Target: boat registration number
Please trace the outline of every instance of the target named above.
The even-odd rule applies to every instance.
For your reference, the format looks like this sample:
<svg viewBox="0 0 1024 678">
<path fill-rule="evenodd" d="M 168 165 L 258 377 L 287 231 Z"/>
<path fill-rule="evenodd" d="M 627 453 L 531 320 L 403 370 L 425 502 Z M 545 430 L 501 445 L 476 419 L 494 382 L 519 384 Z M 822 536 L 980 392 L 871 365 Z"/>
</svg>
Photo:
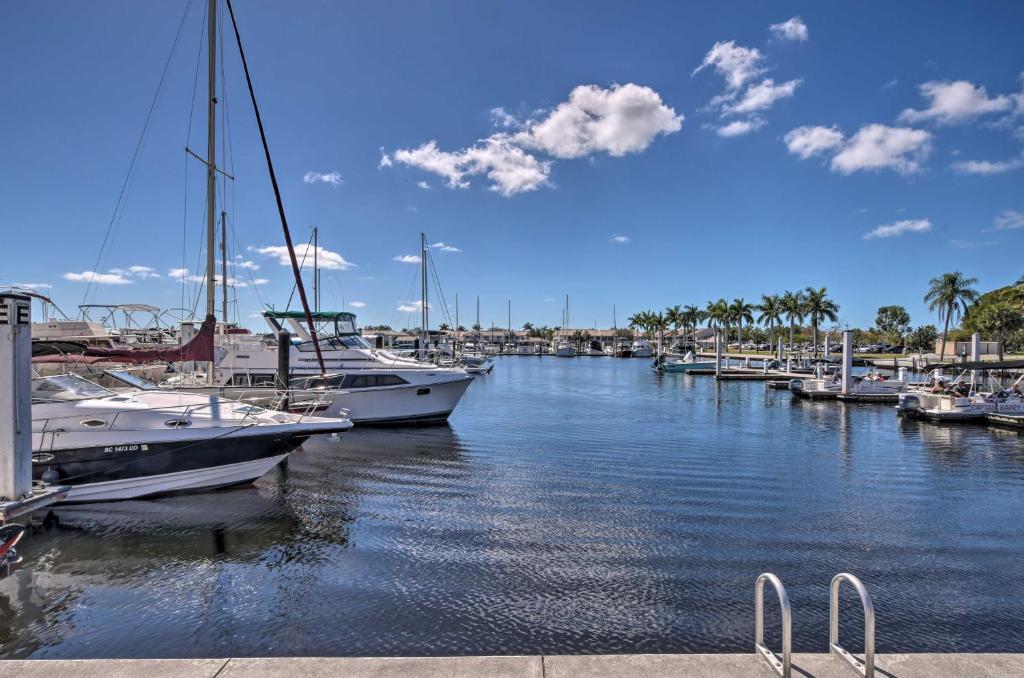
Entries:
<svg viewBox="0 0 1024 678">
<path fill-rule="evenodd" d="M 104 448 L 104 453 L 108 454 L 115 453 L 126 453 L 142 451 L 148 451 L 148 445 L 144 444 L 135 444 L 131 445 L 108 446 Z"/>
</svg>

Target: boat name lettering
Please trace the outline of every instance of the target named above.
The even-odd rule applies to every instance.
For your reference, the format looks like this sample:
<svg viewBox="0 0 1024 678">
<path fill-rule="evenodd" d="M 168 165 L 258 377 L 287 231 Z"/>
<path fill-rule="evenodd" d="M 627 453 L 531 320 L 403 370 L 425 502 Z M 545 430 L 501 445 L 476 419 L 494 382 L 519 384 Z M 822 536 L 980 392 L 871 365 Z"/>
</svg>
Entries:
<svg viewBox="0 0 1024 678">
<path fill-rule="evenodd" d="M 108 454 L 111 453 L 122 453 L 129 452 L 148 451 L 148 445 L 144 444 L 133 444 L 129 445 L 123 445 L 104 447 L 104 453 Z"/>
</svg>

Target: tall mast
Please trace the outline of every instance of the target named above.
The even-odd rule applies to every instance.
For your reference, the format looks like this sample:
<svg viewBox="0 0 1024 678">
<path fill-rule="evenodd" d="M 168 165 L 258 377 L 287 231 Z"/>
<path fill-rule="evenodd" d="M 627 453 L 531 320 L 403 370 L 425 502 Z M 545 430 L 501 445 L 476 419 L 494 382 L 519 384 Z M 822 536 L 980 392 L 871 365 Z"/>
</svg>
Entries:
<svg viewBox="0 0 1024 678">
<path fill-rule="evenodd" d="M 421 233 L 421 284 L 422 328 L 425 350 L 429 340 L 429 333 L 428 326 L 429 322 L 428 305 L 427 247 L 425 233 Z"/>
<path fill-rule="evenodd" d="M 566 327 L 568 328 L 570 321 L 569 300 L 569 296 L 567 293 L 566 298 L 566 304 L 565 308 L 566 318 Z"/>
<path fill-rule="evenodd" d="M 216 282 L 215 255 L 216 244 L 215 240 L 216 226 L 215 197 L 216 147 L 215 110 L 217 101 L 216 94 L 216 33 L 217 21 L 216 12 L 218 0 L 209 0 L 208 20 L 208 144 L 206 160 L 207 170 L 207 204 L 206 209 L 207 217 L 206 270 L 207 276 L 206 293 L 206 316 L 215 315 Z"/>
<path fill-rule="evenodd" d="M 480 322 L 480 299 L 478 294 L 476 301 L 476 317 L 477 337 L 478 341 L 480 338 L 480 333 L 481 329 Z"/>
<path fill-rule="evenodd" d="M 454 329 L 457 335 L 459 324 L 459 307 L 458 292 L 455 295 L 455 320 L 456 320 Z"/>
<path fill-rule="evenodd" d="M 222 319 L 224 323 L 228 323 L 228 287 L 227 264 L 227 249 L 226 226 L 226 212 L 222 210 L 220 215 L 221 217 L 221 278 L 222 300 Z"/>
<path fill-rule="evenodd" d="M 320 308 L 319 270 L 318 265 L 318 228 L 314 225 L 313 230 L 314 262 L 313 287 L 314 305 L 314 310 L 319 312 Z"/>
<path fill-rule="evenodd" d="M 508 317 L 509 339 L 509 343 L 513 342 L 512 336 L 513 336 L 512 332 L 511 313 L 511 301 L 509 298 L 508 303 Z"/>
</svg>

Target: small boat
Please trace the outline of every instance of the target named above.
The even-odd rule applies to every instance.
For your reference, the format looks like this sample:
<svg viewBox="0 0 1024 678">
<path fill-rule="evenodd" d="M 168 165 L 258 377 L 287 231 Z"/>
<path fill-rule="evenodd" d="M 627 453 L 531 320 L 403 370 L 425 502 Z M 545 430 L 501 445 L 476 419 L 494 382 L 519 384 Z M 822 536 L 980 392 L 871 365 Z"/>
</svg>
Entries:
<svg viewBox="0 0 1024 678">
<path fill-rule="evenodd" d="M 686 372 L 691 370 L 704 369 L 714 369 L 715 365 L 715 361 L 698 361 L 692 352 L 688 352 L 683 356 L 667 354 L 662 356 L 655 364 L 655 369 L 665 372 Z"/>
<path fill-rule="evenodd" d="M 216 397 L 156 390 L 130 389 L 114 392 L 72 373 L 33 379 L 32 388 L 33 479 L 71 486 L 65 501 L 74 502 L 123 500 L 168 493 L 221 487 L 254 481 L 276 466 L 311 435 L 348 431 L 353 423 L 345 418 L 324 419 L 268 410 L 255 405 Z"/>
<path fill-rule="evenodd" d="M 1024 360 L 1012 360 L 1000 362 L 987 362 L 977 361 L 929 366 L 930 371 L 951 368 L 960 370 L 960 375 L 950 381 L 945 381 L 937 371 L 933 385 L 927 389 L 913 390 L 900 394 L 896 408 L 898 414 L 905 417 L 926 419 L 940 422 L 985 420 L 988 414 L 1013 416 L 1024 413 L 1024 397 L 1021 393 L 1021 386 L 1024 376 L 1018 378 L 1009 389 L 1003 389 L 993 377 L 994 372 L 1009 369 L 1019 369 L 1024 367 Z M 983 391 L 981 376 L 990 378 L 990 391 Z"/>
<path fill-rule="evenodd" d="M 637 339 L 632 343 L 631 350 L 631 356 L 637 358 L 648 358 L 653 356 L 653 349 L 649 340 L 643 339 Z"/>
<path fill-rule="evenodd" d="M 557 357 L 576 357 L 577 353 L 575 347 L 565 340 L 558 342 L 555 348 L 554 355 Z"/>
<path fill-rule="evenodd" d="M 593 340 L 588 343 L 588 346 L 583 355 L 592 356 L 600 356 L 602 357 L 607 355 L 600 341 Z"/>
<path fill-rule="evenodd" d="M 888 379 L 876 373 L 853 376 L 850 387 L 850 393 L 855 395 L 890 396 L 906 392 L 909 388 L 908 382 L 897 379 Z M 813 398 L 817 396 L 829 396 L 840 395 L 842 388 L 842 373 L 840 369 L 831 376 L 826 378 L 794 379 L 790 381 L 790 391 L 796 395 Z"/>
</svg>

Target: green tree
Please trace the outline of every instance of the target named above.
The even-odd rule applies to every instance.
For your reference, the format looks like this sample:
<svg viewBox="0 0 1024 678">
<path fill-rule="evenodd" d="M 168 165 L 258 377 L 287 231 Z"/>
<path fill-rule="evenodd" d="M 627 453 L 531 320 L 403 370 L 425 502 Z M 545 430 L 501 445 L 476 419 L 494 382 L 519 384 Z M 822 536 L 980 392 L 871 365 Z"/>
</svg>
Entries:
<svg viewBox="0 0 1024 678">
<path fill-rule="evenodd" d="M 673 326 L 673 336 L 677 341 L 679 333 L 679 328 L 685 324 L 685 318 L 683 310 L 679 304 L 671 307 L 667 307 L 663 314 L 666 324 Z"/>
<path fill-rule="evenodd" d="M 999 302 L 990 304 L 980 305 L 971 310 L 970 317 L 965 319 L 964 330 L 981 333 L 983 339 L 995 339 L 998 343 L 998 351 L 999 361 L 1003 360 L 1004 348 L 1014 334 L 1024 328 L 1024 317 L 1020 310 L 1005 302 Z"/>
<path fill-rule="evenodd" d="M 724 328 L 726 344 L 728 340 L 730 314 L 728 302 L 723 298 L 715 302 L 709 301 L 705 310 L 705 317 L 709 327 L 713 328 L 720 331 Z"/>
<path fill-rule="evenodd" d="M 769 344 L 774 348 L 774 331 L 777 325 L 781 325 L 782 317 L 785 312 L 782 301 L 782 297 L 778 295 L 762 295 L 761 302 L 757 307 L 760 312 L 756 321 L 769 328 Z"/>
<path fill-rule="evenodd" d="M 747 303 L 743 298 L 735 299 L 729 306 L 729 312 L 731 320 L 736 323 L 738 330 L 738 342 L 742 351 L 743 328 L 744 323 L 751 324 L 754 322 L 753 312 L 756 308 L 751 304 Z"/>
<path fill-rule="evenodd" d="M 944 360 L 947 337 L 951 320 L 958 321 L 967 308 L 978 299 L 978 292 L 972 287 L 977 283 L 977 279 L 965 277 L 960 271 L 945 273 L 938 277 L 931 279 L 928 290 L 923 300 L 929 304 L 929 310 L 938 313 L 939 319 L 943 326 L 940 354 L 940 361 Z"/>
<path fill-rule="evenodd" d="M 688 305 L 683 308 L 684 324 L 693 331 L 693 347 L 695 352 L 697 348 L 697 338 L 696 334 L 698 326 L 705 318 L 705 314 L 699 307 L 692 305 Z"/>
<path fill-rule="evenodd" d="M 931 352 L 934 348 L 938 335 L 937 328 L 933 325 L 924 325 L 913 330 L 907 337 L 907 345 L 909 349 L 921 352 Z"/>
<path fill-rule="evenodd" d="M 450 326 L 446 323 L 439 323 L 438 328 L 439 332 L 443 334 L 446 333 L 450 330 Z"/>
<path fill-rule="evenodd" d="M 802 322 L 805 315 L 805 309 L 803 296 L 801 292 L 785 291 L 782 296 L 782 305 L 784 315 L 789 324 L 789 349 L 791 352 L 793 348 L 795 327 L 797 322 Z"/>
<path fill-rule="evenodd" d="M 895 306 L 883 306 L 878 309 L 875 321 L 875 327 L 880 332 L 886 335 L 889 341 L 893 343 L 898 343 L 902 341 L 904 336 L 909 332 L 911 319 L 910 315 L 903 306 L 893 305 Z"/>
<path fill-rule="evenodd" d="M 820 324 L 824 319 L 834 322 L 838 319 L 839 306 L 827 296 L 827 289 L 824 287 L 816 289 L 808 286 L 804 292 L 804 313 L 810 319 L 812 327 L 812 343 L 816 356 L 818 352 L 818 332 Z"/>
</svg>

